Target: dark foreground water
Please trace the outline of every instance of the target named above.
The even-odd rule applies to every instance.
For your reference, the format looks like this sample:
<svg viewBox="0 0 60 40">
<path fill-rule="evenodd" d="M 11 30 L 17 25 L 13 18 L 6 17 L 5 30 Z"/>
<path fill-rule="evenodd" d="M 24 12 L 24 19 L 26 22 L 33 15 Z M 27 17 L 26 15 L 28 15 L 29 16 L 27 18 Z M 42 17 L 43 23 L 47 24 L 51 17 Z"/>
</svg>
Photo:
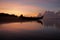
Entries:
<svg viewBox="0 0 60 40">
<path fill-rule="evenodd" d="M 38 21 L 24 22 L 18 22 L 4 23 L 0 23 L 0 40 L 41 40 L 39 39 L 44 40 L 49 39 L 47 40 L 56 39 L 60 39 L 60 25 L 59 20 L 57 21 Z"/>
</svg>

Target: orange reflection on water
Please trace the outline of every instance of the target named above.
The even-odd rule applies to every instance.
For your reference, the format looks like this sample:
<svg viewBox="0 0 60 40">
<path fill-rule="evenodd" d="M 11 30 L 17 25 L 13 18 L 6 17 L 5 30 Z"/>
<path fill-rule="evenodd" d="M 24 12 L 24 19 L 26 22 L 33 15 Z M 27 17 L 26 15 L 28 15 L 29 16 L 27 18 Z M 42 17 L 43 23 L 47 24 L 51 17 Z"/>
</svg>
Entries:
<svg viewBox="0 0 60 40">
<path fill-rule="evenodd" d="M 40 23 L 32 22 L 20 23 L 16 22 L 18 23 L 14 23 L 2 24 L 0 26 L 1 27 L 0 30 L 4 30 L 11 31 L 15 31 L 28 30 L 41 30 L 43 27 Z"/>
</svg>

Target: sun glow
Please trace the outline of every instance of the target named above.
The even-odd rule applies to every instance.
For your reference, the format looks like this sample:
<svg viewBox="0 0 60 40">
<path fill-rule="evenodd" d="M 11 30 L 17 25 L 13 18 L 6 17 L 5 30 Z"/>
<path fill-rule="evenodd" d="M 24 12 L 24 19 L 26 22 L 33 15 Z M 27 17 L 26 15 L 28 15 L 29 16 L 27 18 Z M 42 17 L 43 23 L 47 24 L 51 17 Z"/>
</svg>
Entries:
<svg viewBox="0 0 60 40">
<path fill-rule="evenodd" d="M 0 9 L 0 13 L 3 12 L 4 13 L 13 14 L 19 16 L 22 14 L 25 16 L 37 16 L 39 12 L 42 12 L 43 10 L 44 9 L 36 6 L 30 5 L 25 5 L 14 3 L 1 3 L 0 6 L 1 4 Z"/>
</svg>

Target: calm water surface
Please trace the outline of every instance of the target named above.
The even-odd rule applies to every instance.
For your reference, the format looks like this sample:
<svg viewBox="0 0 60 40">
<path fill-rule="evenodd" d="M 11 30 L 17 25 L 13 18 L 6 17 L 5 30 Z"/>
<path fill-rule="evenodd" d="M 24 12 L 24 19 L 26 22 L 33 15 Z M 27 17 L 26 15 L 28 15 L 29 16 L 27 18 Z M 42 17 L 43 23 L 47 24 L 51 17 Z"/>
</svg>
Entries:
<svg viewBox="0 0 60 40">
<path fill-rule="evenodd" d="M 59 39 L 60 37 L 60 26 L 58 21 L 50 21 L 44 22 L 43 20 L 41 24 L 41 22 L 31 21 L 33 22 L 17 22 L 7 23 L 3 23 L 1 24 L 0 22 L 0 38 L 3 39 L 12 39 L 10 38 L 17 39 L 33 39 L 31 38 L 36 39 L 34 38 L 39 39 L 53 39 L 51 38 L 55 39 Z"/>
</svg>

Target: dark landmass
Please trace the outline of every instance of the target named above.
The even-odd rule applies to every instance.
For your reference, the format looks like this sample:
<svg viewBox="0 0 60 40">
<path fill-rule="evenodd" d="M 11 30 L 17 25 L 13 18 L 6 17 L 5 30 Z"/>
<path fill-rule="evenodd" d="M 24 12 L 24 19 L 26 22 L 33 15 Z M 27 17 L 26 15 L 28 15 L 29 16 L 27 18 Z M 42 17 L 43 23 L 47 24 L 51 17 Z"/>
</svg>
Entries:
<svg viewBox="0 0 60 40">
<path fill-rule="evenodd" d="M 16 15 L 11 15 L 4 13 L 0 13 L 0 17 L 7 17 L 5 16 L 17 17 Z"/>
<path fill-rule="evenodd" d="M 33 20 L 42 19 L 43 17 L 44 16 L 40 17 L 26 17 L 22 15 L 19 16 L 19 17 L 15 15 L 11 15 L 4 13 L 0 13 L 0 20 L 5 19 L 19 19 L 22 20 L 20 19 L 24 20 L 23 19 L 27 20 L 25 19 L 29 20 Z"/>
<path fill-rule="evenodd" d="M 43 16 L 39 17 L 26 17 L 22 15 L 18 17 L 20 18 L 18 19 L 23 20 L 36 20 L 43 19 Z"/>
<path fill-rule="evenodd" d="M 35 21 L 39 23 L 44 24 L 42 22 L 37 19 L 40 19 L 40 17 L 25 17 L 22 15 L 19 17 L 15 15 L 11 15 L 4 13 L 0 13 L 0 24 L 7 23 L 18 22 L 22 22 L 20 23 L 26 22 L 30 22 Z M 42 18 L 41 17 L 41 19 L 42 19 Z"/>
<path fill-rule="evenodd" d="M 43 19 L 43 15 L 42 17 L 26 17 L 22 15 L 18 17 L 18 16 L 6 14 L 7 13 L 0 13 L 0 20 L 2 20 L 6 19 L 4 20 L 8 19 L 12 19 L 16 20 L 14 19 L 25 20 L 36 20 Z"/>
<path fill-rule="evenodd" d="M 0 22 L 6 22 L 13 21 L 17 21 L 18 17 L 14 15 L 4 14 L 6 13 L 0 13 Z"/>
</svg>

